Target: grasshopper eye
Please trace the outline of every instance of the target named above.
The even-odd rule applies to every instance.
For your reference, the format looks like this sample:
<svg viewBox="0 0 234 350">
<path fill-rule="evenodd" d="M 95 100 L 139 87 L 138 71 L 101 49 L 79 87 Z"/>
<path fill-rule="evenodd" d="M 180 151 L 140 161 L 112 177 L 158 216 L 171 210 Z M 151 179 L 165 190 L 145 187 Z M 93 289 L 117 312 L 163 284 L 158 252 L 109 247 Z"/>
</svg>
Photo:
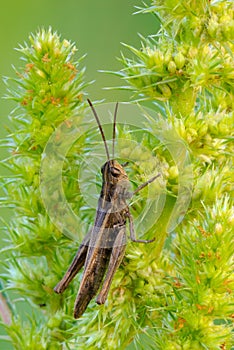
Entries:
<svg viewBox="0 0 234 350">
<path fill-rule="evenodd" d="M 118 168 L 112 167 L 111 166 L 110 171 L 112 175 L 112 176 L 117 177 L 119 177 L 121 173 L 121 172 Z"/>
</svg>

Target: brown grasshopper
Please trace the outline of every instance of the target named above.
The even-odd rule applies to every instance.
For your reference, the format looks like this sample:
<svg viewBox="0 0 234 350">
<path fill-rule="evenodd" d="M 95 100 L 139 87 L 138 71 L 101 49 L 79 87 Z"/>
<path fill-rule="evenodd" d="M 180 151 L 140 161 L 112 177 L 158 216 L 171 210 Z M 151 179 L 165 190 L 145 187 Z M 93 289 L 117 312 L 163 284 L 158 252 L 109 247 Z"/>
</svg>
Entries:
<svg viewBox="0 0 234 350">
<path fill-rule="evenodd" d="M 57 293 L 62 293 L 67 287 L 78 272 L 84 266 L 84 271 L 75 303 L 74 310 L 74 317 L 78 318 L 83 314 L 92 298 L 96 295 L 100 288 L 96 301 L 99 304 L 104 304 L 107 298 L 113 277 L 124 256 L 126 244 L 126 222 L 129 221 L 130 233 L 131 240 L 135 242 L 148 243 L 155 240 L 137 240 L 135 234 L 133 220 L 126 200 L 146 186 L 157 178 L 159 174 L 144 183 L 131 193 L 128 190 L 130 183 L 127 175 L 122 165 L 117 161 L 110 158 L 109 152 L 104 133 L 97 114 L 90 100 L 87 100 L 90 106 L 96 119 L 104 144 L 108 161 L 101 167 L 102 177 L 102 187 L 99 199 L 94 226 L 87 234 L 81 244 L 70 266 L 62 279 L 53 290 Z M 114 151 L 116 120 L 118 105 L 117 103 L 114 114 L 113 129 L 113 136 L 112 153 L 114 158 Z"/>
</svg>

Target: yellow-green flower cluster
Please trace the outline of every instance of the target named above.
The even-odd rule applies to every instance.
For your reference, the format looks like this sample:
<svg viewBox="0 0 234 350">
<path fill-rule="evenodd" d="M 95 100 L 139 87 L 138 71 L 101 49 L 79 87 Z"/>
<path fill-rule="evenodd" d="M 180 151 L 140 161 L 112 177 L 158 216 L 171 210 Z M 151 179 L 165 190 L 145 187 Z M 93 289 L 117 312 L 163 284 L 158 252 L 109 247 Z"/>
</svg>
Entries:
<svg viewBox="0 0 234 350">
<path fill-rule="evenodd" d="M 13 242 L 22 251 L 24 255 L 39 254 L 44 250 L 43 245 L 51 246 L 61 234 L 51 223 L 45 213 L 40 194 L 39 183 L 39 172 L 42 152 L 50 136 L 61 122 L 71 116 L 77 106 L 81 104 L 81 93 L 83 86 L 83 70 L 79 68 L 79 62 L 74 62 L 75 45 L 65 40 L 61 40 L 58 35 L 50 30 L 42 30 L 30 37 L 30 45 L 21 46 L 18 51 L 22 54 L 25 64 L 17 74 L 17 78 L 12 80 L 6 80 L 8 87 L 8 98 L 15 100 L 19 104 L 12 115 L 16 130 L 9 136 L 6 142 L 12 155 L 3 163 L 16 177 L 10 181 L 6 181 L 4 185 L 5 189 L 8 194 L 4 204 L 15 208 L 19 216 L 16 220 L 18 227 L 10 227 L 9 231 Z M 66 186 L 69 193 L 71 184 L 67 182 Z"/>
<path fill-rule="evenodd" d="M 217 2 L 212 5 L 212 12 L 209 19 L 207 27 L 207 31 L 210 36 L 213 40 L 225 41 L 234 39 L 234 18 L 233 14 L 234 8 L 232 1 L 228 2 L 222 1 L 218 2 Z"/>
<path fill-rule="evenodd" d="M 177 33 L 187 39 L 198 40 L 204 40 L 212 38 L 213 40 L 224 41 L 234 40 L 234 18 L 233 16 L 234 6 L 232 1 L 226 1 L 220 0 L 216 1 L 204 0 L 198 2 L 196 1 L 190 1 L 182 0 L 178 1 L 168 0 L 164 1 L 158 0 L 160 1 L 152 1 L 152 5 L 150 9 L 146 8 L 146 12 L 155 12 L 160 19 L 168 26 L 169 25 L 174 33 Z M 182 33 L 179 33 L 179 26 L 183 29 Z"/>
<path fill-rule="evenodd" d="M 175 89 L 180 87 L 185 78 L 186 64 L 186 59 L 183 48 L 178 48 L 174 49 L 172 44 L 159 41 L 158 43 L 154 42 L 146 41 L 141 50 L 136 50 L 130 46 L 126 45 L 140 59 L 135 61 L 122 57 L 122 62 L 125 68 L 122 71 L 121 76 L 127 80 L 131 86 L 137 87 L 132 91 L 138 91 L 142 99 L 143 98 L 148 98 L 162 101 L 166 101 L 170 99 Z"/>
<path fill-rule="evenodd" d="M 129 89 L 134 92 L 134 99 L 138 95 L 140 100 L 170 101 L 172 107 L 175 113 L 183 115 L 189 114 L 195 106 L 196 99 L 208 91 L 217 96 L 222 90 L 227 107 L 233 107 L 233 84 L 234 80 L 233 69 L 233 38 L 234 8 L 233 3 L 220 1 L 213 3 L 207 0 L 199 2 L 190 1 L 189 6 L 185 0 L 153 3 L 152 7 L 145 12 L 155 11 L 163 23 L 163 28 L 157 35 L 150 39 L 143 39 L 142 48 L 138 50 L 128 45 L 124 45 L 135 54 L 136 59 L 128 59 L 123 55 L 121 60 L 124 67 L 119 75 L 129 83 Z M 214 25 L 215 18 L 219 24 Z M 215 97 L 213 103 L 217 102 Z M 221 104 L 225 103 L 220 99 Z"/>
<path fill-rule="evenodd" d="M 190 348 L 193 348 L 191 344 L 195 341 L 201 349 L 203 343 L 209 348 L 221 348 L 224 344 L 227 349 L 231 348 L 232 341 L 230 332 L 232 315 L 233 291 L 233 246 L 232 242 L 233 236 L 232 226 L 233 222 L 233 209 L 230 204 L 230 197 L 228 195 L 219 200 L 211 207 L 206 207 L 205 214 L 200 216 L 196 216 L 193 221 L 186 224 L 178 231 L 177 246 L 175 253 L 177 257 L 177 276 L 180 276 L 179 280 L 174 285 L 176 299 L 183 301 L 179 304 L 175 303 L 175 307 L 180 307 L 176 312 L 176 317 L 173 322 L 177 324 L 175 336 L 181 339 L 187 339 L 185 343 L 190 344 Z"/>
<path fill-rule="evenodd" d="M 232 144 L 231 139 L 233 135 L 232 127 L 234 120 L 234 112 L 219 111 L 213 111 L 211 110 L 205 114 L 200 111 L 181 118 L 175 118 L 175 116 L 169 116 L 170 121 L 178 134 L 188 145 L 191 150 L 194 157 L 199 157 L 201 161 L 206 162 L 210 164 L 214 161 L 220 164 L 224 161 L 227 153 L 232 152 Z"/>
<path fill-rule="evenodd" d="M 136 60 L 124 58 L 123 56 L 122 61 L 124 68 L 121 73 L 121 77 L 127 80 L 130 85 L 130 89 L 139 95 L 140 99 L 151 99 L 161 101 L 171 101 L 174 109 L 176 113 L 183 115 L 189 114 L 194 107 L 196 98 L 201 89 L 205 89 L 212 92 L 217 89 L 221 89 L 225 88 L 227 97 L 234 92 L 231 87 L 234 81 L 233 68 L 234 61 L 231 52 L 232 48 L 231 44 L 225 47 L 218 45 L 213 45 L 206 43 L 197 47 L 188 46 L 185 42 L 181 47 L 174 43 L 174 48 L 170 43 L 167 48 L 160 39 L 153 43 L 148 40 L 141 50 L 137 50 L 129 46 L 127 47 L 133 51 L 137 58 Z M 229 101 L 232 107 L 233 102 Z"/>
<path fill-rule="evenodd" d="M 18 50 L 24 57 L 25 66 L 16 72 L 19 77 L 14 80 L 16 87 L 11 86 L 9 97 L 21 104 L 22 110 L 27 112 L 30 117 L 30 139 L 25 146 L 26 150 L 30 147 L 35 149 L 39 146 L 42 147 L 58 124 L 70 116 L 72 111 L 81 103 L 82 97 L 83 77 L 84 69 L 79 70 L 78 66 L 79 62 L 74 62 L 74 55 L 77 50 L 74 44 L 66 40 L 61 40 L 59 36 L 50 29 L 48 31 L 42 30 L 35 35 L 31 35 L 30 40 L 30 45 L 21 46 Z M 21 88 L 19 93 L 18 89 L 19 84 Z"/>
</svg>

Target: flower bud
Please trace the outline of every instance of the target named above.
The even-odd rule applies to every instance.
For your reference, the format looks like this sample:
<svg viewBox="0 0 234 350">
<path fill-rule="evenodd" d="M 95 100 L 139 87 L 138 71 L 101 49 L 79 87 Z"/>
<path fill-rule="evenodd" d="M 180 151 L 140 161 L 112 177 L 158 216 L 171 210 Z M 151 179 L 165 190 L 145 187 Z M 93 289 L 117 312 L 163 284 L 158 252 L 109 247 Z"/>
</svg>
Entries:
<svg viewBox="0 0 234 350">
<path fill-rule="evenodd" d="M 58 329 L 60 325 L 62 320 L 62 315 L 60 314 L 56 314 L 52 316 L 49 320 L 47 324 L 48 328 L 51 328 L 52 329 L 57 327 Z"/>
<path fill-rule="evenodd" d="M 46 75 L 42 70 L 38 69 L 37 68 L 36 72 L 41 78 L 46 79 Z"/>
<path fill-rule="evenodd" d="M 71 45 L 70 41 L 69 41 L 65 39 L 64 38 L 62 45 L 63 43 L 63 46 L 67 48 Z"/>
<path fill-rule="evenodd" d="M 176 71 L 176 66 L 175 62 L 171 60 L 168 65 L 168 71 L 171 73 L 175 73 Z"/>
<path fill-rule="evenodd" d="M 223 122 L 221 121 L 218 126 L 219 133 L 223 135 L 228 135 L 230 131 L 230 130 L 227 123 L 225 122 Z"/>
<path fill-rule="evenodd" d="M 171 62 L 172 57 L 171 50 L 167 50 L 167 51 L 164 56 L 164 62 L 165 64 L 169 64 L 170 60 Z"/>
<path fill-rule="evenodd" d="M 157 67 L 158 65 L 159 67 L 163 65 L 164 61 L 164 57 L 162 53 L 162 52 L 157 50 L 157 51 L 154 52 L 154 56 L 152 57 L 154 57 L 154 61 Z"/>
<path fill-rule="evenodd" d="M 159 83 L 158 88 L 162 93 L 165 98 L 170 98 L 171 94 L 171 90 L 169 86 L 166 84 L 160 84 Z"/>
<path fill-rule="evenodd" d="M 208 130 L 208 125 L 206 124 L 202 124 L 199 129 L 198 132 L 199 137 L 206 135 Z"/>
<path fill-rule="evenodd" d="M 176 56 L 175 54 L 174 60 L 176 65 L 178 69 L 182 69 L 184 67 L 185 63 L 185 58 L 183 54 L 179 52 Z"/>
<path fill-rule="evenodd" d="M 169 176 L 172 180 L 173 179 L 177 178 L 179 174 L 178 168 L 175 164 L 175 166 L 171 166 L 168 171 L 169 172 Z"/>
<path fill-rule="evenodd" d="M 188 53 L 188 57 L 191 58 L 192 58 L 196 57 L 198 53 L 198 49 L 196 47 L 192 47 L 192 45 L 189 49 Z"/>
<path fill-rule="evenodd" d="M 211 18 L 208 25 L 207 29 L 208 33 L 211 37 L 215 37 L 218 29 L 219 27 L 219 25 L 216 18 Z"/>
</svg>

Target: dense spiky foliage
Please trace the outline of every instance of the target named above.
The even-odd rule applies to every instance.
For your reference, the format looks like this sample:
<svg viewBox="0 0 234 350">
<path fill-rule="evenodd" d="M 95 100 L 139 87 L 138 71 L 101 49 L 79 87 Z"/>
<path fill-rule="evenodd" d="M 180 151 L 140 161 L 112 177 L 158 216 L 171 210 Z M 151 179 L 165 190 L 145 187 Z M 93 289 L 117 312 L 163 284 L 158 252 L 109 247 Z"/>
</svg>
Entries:
<svg viewBox="0 0 234 350">
<path fill-rule="evenodd" d="M 5 196 L 2 200 L 2 205 L 11 208 L 13 217 L 10 223 L 5 225 L 8 243 L 7 251 L 5 259 L 6 273 L 3 278 L 9 281 L 5 285 L 5 289 L 17 291 L 18 295 L 22 295 L 26 301 L 27 297 L 38 308 L 47 308 L 46 317 L 36 321 L 27 322 L 21 321 L 17 312 L 18 308 L 13 308 L 14 312 L 12 323 L 7 329 L 10 340 L 16 349 L 45 349 L 62 348 L 57 341 L 69 337 L 62 332 L 71 327 L 66 322 L 66 316 L 61 312 L 54 315 L 57 309 L 57 300 L 53 290 L 58 277 L 59 266 L 62 262 L 57 255 L 57 250 L 64 243 L 63 259 L 67 256 L 70 242 L 53 224 L 46 213 L 42 200 L 39 185 L 41 158 L 45 146 L 54 130 L 65 120 L 76 114 L 82 104 L 82 91 L 84 87 L 83 79 L 84 69 L 80 69 L 80 60 L 75 62 L 75 54 L 77 50 L 75 45 L 66 40 L 61 40 L 57 33 L 43 29 L 36 34 L 30 36 L 30 43 L 19 47 L 18 51 L 23 61 L 23 67 L 15 69 L 17 78 L 11 79 L 6 79 L 8 90 L 7 98 L 12 99 L 18 104 L 10 116 L 12 123 L 12 129 L 8 137 L 1 142 L 1 146 L 7 148 L 10 153 L 8 158 L 1 163 L 9 170 L 9 176 L 3 177 L 2 182 Z M 76 174 L 77 167 L 65 161 L 64 166 L 64 188 L 69 197 L 73 185 L 69 179 L 72 171 Z M 54 331 L 54 323 L 61 324 L 60 331 Z M 81 140 L 76 153 L 82 145 Z M 78 187 L 75 192 L 79 196 Z M 68 130 L 71 125 L 67 124 Z"/>
<path fill-rule="evenodd" d="M 134 135 L 127 129 L 118 130 L 123 143 L 120 151 L 121 157 L 136 160 L 129 173 L 144 182 L 144 174 L 151 174 L 160 169 L 166 188 L 165 194 L 166 198 L 163 213 L 149 233 L 157 238 L 153 245 L 137 245 L 129 242 L 124 261 L 115 276 L 107 302 L 103 307 L 91 304 L 80 320 L 74 321 L 71 316 L 78 281 L 74 282 L 62 297 L 54 295 L 52 289 L 62 275 L 76 248 L 51 222 L 40 199 L 38 176 L 41 155 L 49 137 L 59 124 L 81 109 L 80 96 L 82 72 L 77 72 L 77 65 L 72 62 L 74 47 L 66 41 L 61 41 L 55 33 L 42 31 L 31 38 L 31 45 L 20 48 L 27 65 L 18 75 L 16 88 L 9 91 L 20 107 L 14 112 L 13 119 L 18 125 L 6 142 L 12 153 L 6 163 L 12 174 L 4 183 L 7 204 L 15 209 L 14 222 L 7 227 L 11 248 L 6 276 L 9 280 L 7 287 L 15 290 L 29 300 L 38 311 L 43 307 L 43 315 L 22 322 L 15 316 L 7 328 L 10 338 L 16 349 L 66 349 L 142 349 L 232 349 L 233 291 L 233 211 L 231 199 L 233 192 L 232 170 L 233 104 L 233 43 L 234 9 L 232 1 L 152 1 L 152 5 L 139 12 L 152 12 L 161 23 L 161 28 L 158 33 L 142 41 L 142 46 L 139 50 L 127 45 L 135 56 L 128 58 L 122 55 L 123 70 L 115 74 L 126 80 L 135 100 L 149 100 L 152 107 L 162 112 L 155 118 L 148 117 L 148 124 L 138 137 L 141 147 L 133 147 Z M 87 216 L 91 216 L 83 204 L 75 178 L 79 165 L 77 154 L 88 153 L 90 138 L 83 137 L 71 150 L 63 166 L 64 190 L 74 210 L 83 210 Z M 185 215 L 183 221 L 169 228 L 172 215 L 178 197 L 190 191 L 192 186 L 191 202 L 186 213 L 183 200 L 177 214 Z M 141 212 L 141 197 L 133 205 L 136 213 Z M 191 161 L 184 166 L 186 151 Z M 150 155 L 152 150 L 156 155 L 153 163 Z M 178 154 L 178 139 L 182 145 Z"/>
<path fill-rule="evenodd" d="M 153 1 L 150 7 L 138 10 L 142 12 L 150 12 L 156 15 L 161 24 L 161 31 L 147 39 L 142 38 L 142 47 L 138 49 L 125 45 L 135 55 L 130 58 L 122 55 L 121 61 L 124 67 L 117 75 L 128 82 L 128 86 L 123 87 L 134 91 L 133 98 L 142 101 L 146 100 L 155 101 L 155 106 L 160 105 L 164 117 L 189 148 L 194 176 L 192 202 L 183 222 L 175 230 L 176 234 L 171 246 L 173 261 L 169 274 L 171 278 L 171 293 L 165 298 L 167 306 L 160 305 L 160 317 L 159 306 L 155 305 L 157 317 L 156 329 L 150 333 L 152 348 L 163 349 L 230 349 L 232 344 L 233 294 L 233 209 L 232 203 L 233 185 L 231 172 L 233 167 L 233 88 L 234 80 L 233 71 L 234 7 L 231 1 L 182 1 Z M 155 121 L 155 132 L 158 133 L 158 125 Z M 169 174 L 173 172 L 176 168 L 170 167 Z M 156 294 L 156 288 L 152 294 Z"/>
</svg>

